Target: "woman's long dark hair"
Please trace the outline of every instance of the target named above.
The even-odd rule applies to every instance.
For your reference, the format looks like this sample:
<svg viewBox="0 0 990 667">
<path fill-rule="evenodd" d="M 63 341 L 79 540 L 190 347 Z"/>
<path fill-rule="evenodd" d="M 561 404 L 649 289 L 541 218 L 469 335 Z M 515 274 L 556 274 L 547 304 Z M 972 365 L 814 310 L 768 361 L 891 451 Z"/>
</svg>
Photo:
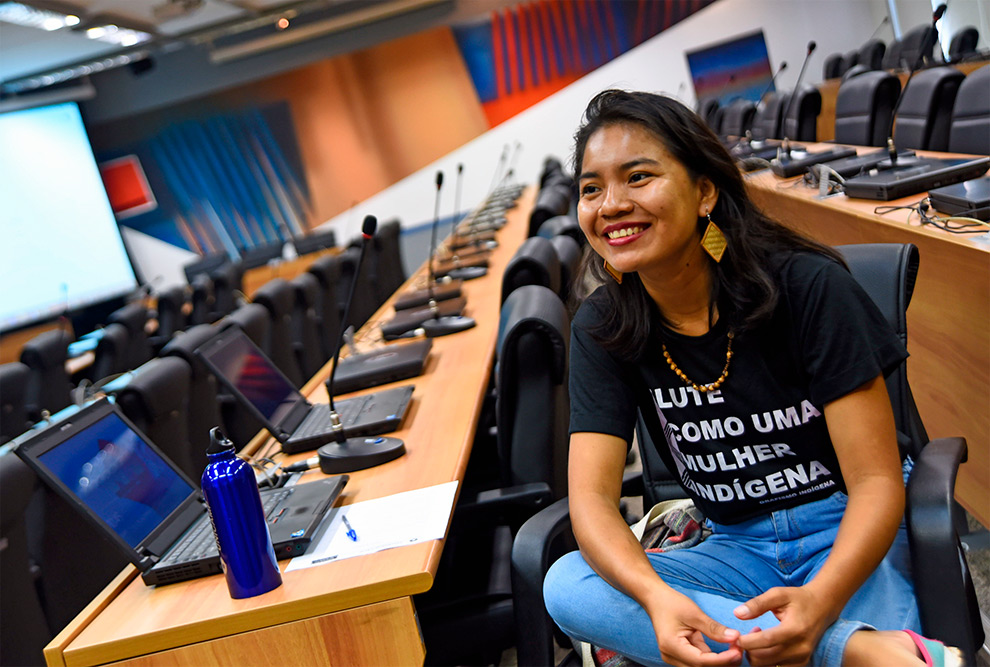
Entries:
<svg viewBox="0 0 990 667">
<path fill-rule="evenodd" d="M 603 127 L 618 124 L 637 124 L 652 133 L 686 169 L 694 180 L 705 175 L 718 189 L 718 200 L 710 215 L 726 236 L 727 247 L 721 262 L 708 262 L 712 275 L 709 314 L 711 322 L 716 304 L 720 315 L 736 333 L 751 328 L 770 317 L 777 305 L 779 291 L 771 269 L 771 257 L 782 250 L 818 252 L 844 264 L 838 253 L 829 247 L 807 238 L 768 218 L 749 198 L 739 168 L 717 137 L 697 114 L 675 99 L 651 93 L 605 90 L 594 97 L 585 111 L 584 120 L 575 135 L 574 174 L 580 176 L 585 148 L 591 135 Z M 650 329 L 650 298 L 637 273 L 626 274 L 620 286 L 604 270 L 601 258 L 589 246 L 584 257 L 584 270 L 607 286 L 608 299 L 601 326 L 588 332 L 608 350 L 623 357 L 636 357 L 646 344 Z M 708 223 L 707 218 L 698 218 L 699 237 Z"/>
</svg>

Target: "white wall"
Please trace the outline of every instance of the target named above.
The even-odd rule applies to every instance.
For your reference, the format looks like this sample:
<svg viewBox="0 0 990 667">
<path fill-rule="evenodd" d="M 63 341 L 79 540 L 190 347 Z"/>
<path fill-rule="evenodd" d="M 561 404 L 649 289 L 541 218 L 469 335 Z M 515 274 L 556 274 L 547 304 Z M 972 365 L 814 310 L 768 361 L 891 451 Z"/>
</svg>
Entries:
<svg viewBox="0 0 990 667">
<path fill-rule="evenodd" d="M 484 200 L 504 147 L 519 142 L 522 147 L 515 168 L 517 179 L 526 184 L 536 182 L 545 156 L 554 155 L 569 164 L 573 133 L 589 98 L 602 89 L 616 87 L 676 93 L 680 88 L 684 102 L 693 106 L 695 99 L 684 52 L 761 28 L 764 32 L 773 69 L 786 59 L 789 68 L 778 78 L 778 88 L 791 89 L 796 82 L 809 39 L 817 42 L 817 49 L 810 58 L 804 81 L 811 83 L 821 82 L 823 62 L 828 53 L 856 50 L 872 34 L 887 12 L 886 0 L 720 0 L 711 5 L 441 159 L 325 223 L 333 227 L 343 243 L 359 232 L 361 219 L 368 213 L 384 219 L 396 216 L 406 225 L 420 224 L 433 219 L 434 176 L 438 168 L 446 173 L 440 216 L 452 215 L 454 204 L 454 179 L 458 162 L 465 164 L 461 209 L 468 209 Z"/>
</svg>

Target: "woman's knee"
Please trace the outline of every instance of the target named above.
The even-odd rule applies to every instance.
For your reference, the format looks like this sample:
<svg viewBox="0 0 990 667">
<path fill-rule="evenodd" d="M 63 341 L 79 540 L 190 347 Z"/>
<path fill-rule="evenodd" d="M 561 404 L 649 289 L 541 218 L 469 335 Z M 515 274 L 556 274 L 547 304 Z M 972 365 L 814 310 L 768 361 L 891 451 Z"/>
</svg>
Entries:
<svg viewBox="0 0 990 667">
<path fill-rule="evenodd" d="M 544 580 L 544 600 L 549 614 L 562 628 L 573 624 L 568 621 L 586 605 L 582 591 L 589 574 L 596 576 L 579 552 L 575 551 L 564 555 L 551 566 Z"/>
</svg>

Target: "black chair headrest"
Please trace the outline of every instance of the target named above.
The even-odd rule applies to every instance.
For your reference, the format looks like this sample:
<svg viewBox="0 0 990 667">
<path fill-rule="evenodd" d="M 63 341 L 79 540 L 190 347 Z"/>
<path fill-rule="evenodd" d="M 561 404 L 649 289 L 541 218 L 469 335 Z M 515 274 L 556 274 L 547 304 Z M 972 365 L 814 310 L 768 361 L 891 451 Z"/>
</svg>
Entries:
<svg viewBox="0 0 990 667">
<path fill-rule="evenodd" d="M 514 290 L 501 307 L 497 356 L 500 364 L 505 361 L 515 340 L 520 336 L 527 333 L 536 332 L 544 336 L 551 345 L 552 355 L 553 381 L 559 384 L 565 376 L 567 364 L 567 345 L 569 344 L 570 324 L 567 311 L 558 295 L 546 287 L 537 285 L 526 285 Z"/>
<path fill-rule="evenodd" d="M 561 276 L 559 260 L 551 242 L 545 238 L 537 236 L 528 239 L 522 244 L 508 264 L 503 274 L 502 287 L 502 301 L 504 302 L 511 292 L 523 285 L 530 284 L 537 284 L 548 288 L 554 292 L 559 293 Z"/>
</svg>

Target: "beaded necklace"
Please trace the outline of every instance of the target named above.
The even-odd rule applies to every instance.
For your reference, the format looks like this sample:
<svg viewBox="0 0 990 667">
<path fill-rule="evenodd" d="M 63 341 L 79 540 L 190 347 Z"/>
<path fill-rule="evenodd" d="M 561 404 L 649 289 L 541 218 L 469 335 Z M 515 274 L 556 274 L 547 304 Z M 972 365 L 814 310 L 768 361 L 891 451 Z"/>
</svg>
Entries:
<svg viewBox="0 0 990 667">
<path fill-rule="evenodd" d="M 727 377 L 732 356 L 732 342 L 735 335 L 731 331 L 727 333 L 728 341 L 725 365 L 719 378 L 715 381 L 711 383 L 703 385 L 699 385 L 688 378 L 684 372 L 678 367 L 672 359 L 664 342 L 662 346 L 663 355 L 671 370 L 683 381 L 699 392 L 704 393 L 713 391 L 717 389 L 723 384 Z"/>
</svg>

